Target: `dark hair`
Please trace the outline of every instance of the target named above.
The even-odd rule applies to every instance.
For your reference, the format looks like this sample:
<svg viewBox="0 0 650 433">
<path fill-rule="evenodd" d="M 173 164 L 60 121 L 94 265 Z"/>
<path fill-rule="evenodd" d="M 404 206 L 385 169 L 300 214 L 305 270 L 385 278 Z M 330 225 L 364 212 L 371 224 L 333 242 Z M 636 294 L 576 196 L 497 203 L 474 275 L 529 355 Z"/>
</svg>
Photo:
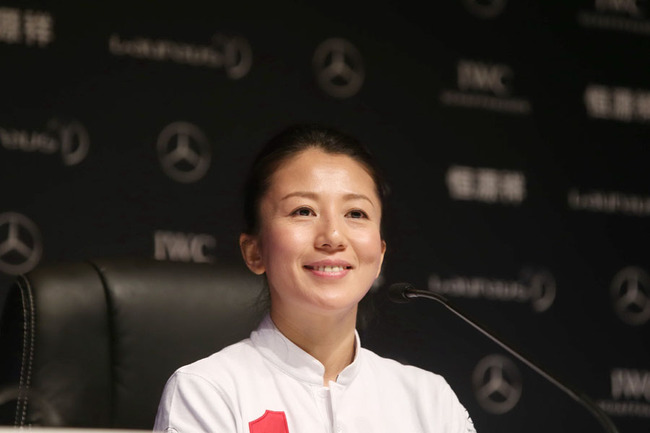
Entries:
<svg viewBox="0 0 650 433">
<path fill-rule="evenodd" d="M 317 124 L 298 124 L 285 129 L 270 139 L 261 149 L 254 160 L 249 172 L 245 185 L 244 194 L 244 233 L 255 234 L 259 231 L 260 203 L 270 184 L 270 179 L 281 164 L 291 157 L 309 148 L 316 148 L 331 154 L 347 155 L 362 165 L 374 181 L 376 192 L 380 200 L 383 217 L 385 213 L 385 203 L 388 192 L 388 187 L 381 172 L 369 150 L 357 139 L 333 128 Z"/>
<path fill-rule="evenodd" d="M 251 234 L 257 234 L 260 228 L 260 203 L 270 184 L 270 179 L 283 162 L 303 151 L 312 148 L 319 149 L 330 154 L 347 155 L 362 165 L 374 181 L 376 192 L 380 201 L 382 212 L 380 227 L 380 234 L 384 239 L 384 229 L 386 218 L 386 202 L 389 190 L 382 173 L 370 151 L 359 141 L 355 138 L 331 127 L 317 124 L 297 124 L 284 129 L 273 137 L 260 149 L 251 166 L 244 187 L 244 233 Z M 368 327 L 375 314 L 374 298 L 366 294 L 359 304 L 357 319 L 357 328 L 362 329 Z M 270 307 L 270 296 L 268 288 L 268 283 L 265 276 L 264 280 L 264 288 L 260 293 L 257 304 L 260 311 L 267 311 Z"/>
</svg>

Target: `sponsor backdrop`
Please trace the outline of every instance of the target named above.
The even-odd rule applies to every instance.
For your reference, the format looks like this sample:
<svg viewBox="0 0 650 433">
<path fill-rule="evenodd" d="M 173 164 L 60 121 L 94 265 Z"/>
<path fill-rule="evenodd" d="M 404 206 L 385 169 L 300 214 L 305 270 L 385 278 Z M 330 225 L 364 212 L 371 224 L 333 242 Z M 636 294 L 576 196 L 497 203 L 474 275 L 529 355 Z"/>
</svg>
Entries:
<svg viewBox="0 0 650 433">
<path fill-rule="evenodd" d="M 323 121 L 355 135 L 370 146 L 385 169 L 392 191 L 387 218 L 388 253 L 382 276 L 369 296 L 374 311 L 361 331 L 364 344 L 377 352 L 443 374 L 471 413 L 480 432 L 574 432 L 601 429 L 587 411 L 539 375 L 439 305 L 423 299 L 399 306 L 386 300 L 386 287 L 401 280 L 441 294 L 555 375 L 593 398 L 624 433 L 650 431 L 650 83 L 648 53 L 650 41 L 650 2 L 630 0 L 557 1 L 451 0 L 426 3 L 377 1 L 363 8 L 344 3 L 293 1 L 164 6 L 150 2 L 41 2 L 0 0 L 0 291 L 5 292 L 14 276 L 42 264 L 121 255 L 241 266 L 237 241 L 241 223 L 241 181 L 255 150 L 273 133 L 295 121 Z"/>
</svg>

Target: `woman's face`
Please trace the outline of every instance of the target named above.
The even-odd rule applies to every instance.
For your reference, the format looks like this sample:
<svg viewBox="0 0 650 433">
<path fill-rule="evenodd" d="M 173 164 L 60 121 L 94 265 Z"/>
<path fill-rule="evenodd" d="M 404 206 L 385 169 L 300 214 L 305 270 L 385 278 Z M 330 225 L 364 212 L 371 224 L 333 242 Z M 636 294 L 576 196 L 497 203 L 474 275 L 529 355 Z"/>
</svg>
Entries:
<svg viewBox="0 0 650 433">
<path fill-rule="evenodd" d="M 240 242 L 247 265 L 257 274 L 266 273 L 271 295 L 271 311 L 297 311 L 319 313 L 334 311 L 354 310 L 379 274 L 386 246 L 380 235 L 381 206 L 373 180 L 360 164 L 348 156 L 326 153 L 319 149 L 311 148 L 301 152 L 284 162 L 272 176 L 270 185 L 260 204 L 260 232 L 256 236 L 243 234 Z"/>
</svg>

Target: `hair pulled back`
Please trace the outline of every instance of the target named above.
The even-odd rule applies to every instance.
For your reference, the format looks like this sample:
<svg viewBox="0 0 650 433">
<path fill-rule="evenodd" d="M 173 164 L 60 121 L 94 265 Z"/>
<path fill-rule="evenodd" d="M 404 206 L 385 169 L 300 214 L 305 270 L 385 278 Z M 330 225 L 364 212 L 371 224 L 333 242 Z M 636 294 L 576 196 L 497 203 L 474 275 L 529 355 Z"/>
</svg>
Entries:
<svg viewBox="0 0 650 433">
<path fill-rule="evenodd" d="M 374 181 L 376 191 L 382 207 L 382 215 L 384 215 L 385 201 L 388 194 L 388 187 L 379 168 L 369 150 L 359 141 L 355 138 L 331 127 L 317 124 L 298 124 L 286 128 L 270 139 L 261 149 L 252 163 L 244 188 L 244 233 L 251 234 L 257 234 L 260 228 L 260 202 L 270 186 L 271 178 L 284 162 L 303 151 L 312 148 L 319 149 L 326 153 L 344 155 L 348 156 L 360 163 Z"/>
</svg>

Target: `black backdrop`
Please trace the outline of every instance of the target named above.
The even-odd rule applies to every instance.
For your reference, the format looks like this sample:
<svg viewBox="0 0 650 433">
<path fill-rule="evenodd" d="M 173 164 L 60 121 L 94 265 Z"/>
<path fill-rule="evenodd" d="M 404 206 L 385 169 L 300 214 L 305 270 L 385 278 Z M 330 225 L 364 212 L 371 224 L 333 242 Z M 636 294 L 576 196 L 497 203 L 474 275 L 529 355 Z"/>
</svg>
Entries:
<svg viewBox="0 0 650 433">
<path fill-rule="evenodd" d="M 283 126 L 302 120 L 329 123 L 355 135 L 370 146 L 384 167 L 392 189 L 388 215 L 388 254 L 380 282 L 370 295 L 378 314 L 362 332 L 363 343 L 378 352 L 444 374 L 468 408 L 480 432 L 598 431 L 599 427 L 579 405 L 448 312 L 425 301 L 404 305 L 389 304 L 384 289 L 397 280 L 446 294 L 456 304 L 558 376 L 587 393 L 610 414 L 623 433 L 647 432 L 650 426 L 650 274 L 649 71 L 650 2 L 618 0 L 573 1 L 451 0 L 424 3 L 377 1 L 367 5 L 281 0 L 204 5 L 186 2 L 165 6 L 152 2 L 72 2 L 0 1 L 0 290 L 4 291 L 16 274 L 44 263 L 117 255 L 147 256 L 159 259 L 240 264 L 238 245 L 241 176 L 259 145 Z"/>
</svg>

